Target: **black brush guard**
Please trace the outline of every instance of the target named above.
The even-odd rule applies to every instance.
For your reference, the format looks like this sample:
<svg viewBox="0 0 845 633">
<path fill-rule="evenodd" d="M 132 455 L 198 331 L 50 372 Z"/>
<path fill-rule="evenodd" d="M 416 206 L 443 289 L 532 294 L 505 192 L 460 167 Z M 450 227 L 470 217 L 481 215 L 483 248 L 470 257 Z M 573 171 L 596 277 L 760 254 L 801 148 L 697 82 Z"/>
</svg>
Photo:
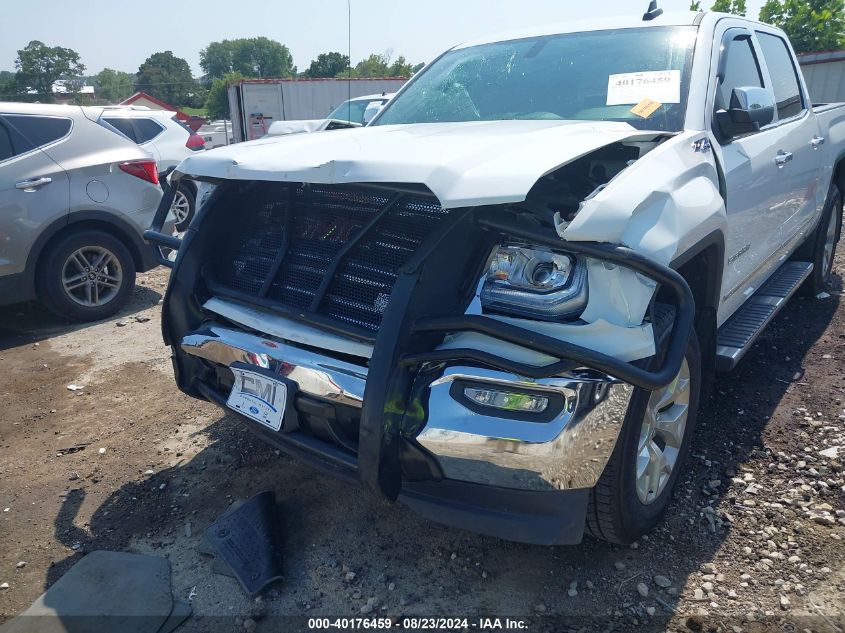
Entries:
<svg viewBox="0 0 845 633">
<path fill-rule="evenodd" d="M 601 243 L 563 241 L 499 207 L 461 209 L 441 230 L 435 232 L 402 267 L 374 345 L 361 414 L 357 466 L 360 479 L 369 489 L 394 501 L 401 490 L 403 429 L 418 428 L 425 420 L 413 393 L 414 380 L 422 364 L 448 365 L 458 363 L 478 364 L 536 379 L 550 377 L 575 368 L 591 368 L 645 390 L 655 390 L 670 383 L 680 370 L 693 324 L 695 309 L 693 295 L 687 283 L 676 271 L 625 247 Z M 671 293 L 674 315 L 664 353 L 647 368 L 481 315 L 463 315 L 491 246 L 504 238 L 514 239 L 616 264 L 648 277 Z M 435 350 L 446 334 L 473 331 L 553 357 L 558 360 L 545 366 L 528 365 L 474 349 Z M 182 175 L 175 171 L 164 187 L 165 193 L 150 229 L 143 234 L 148 241 L 177 251 L 182 241 L 161 231 Z M 168 323 L 185 323 L 185 316 L 164 314 L 162 328 L 179 356 L 178 342 L 186 333 Z M 177 276 L 182 253 L 177 255 L 175 263 L 163 257 L 161 263 L 174 268 Z"/>
</svg>

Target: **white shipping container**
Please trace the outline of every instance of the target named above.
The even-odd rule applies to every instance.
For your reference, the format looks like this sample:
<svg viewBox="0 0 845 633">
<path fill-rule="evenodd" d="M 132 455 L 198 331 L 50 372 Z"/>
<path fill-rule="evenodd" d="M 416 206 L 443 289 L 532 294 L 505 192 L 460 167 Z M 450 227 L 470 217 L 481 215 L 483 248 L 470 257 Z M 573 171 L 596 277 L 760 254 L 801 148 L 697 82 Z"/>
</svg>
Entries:
<svg viewBox="0 0 845 633">
<path fill-rule="evenodd" d="M 254 140 L 263 136 L 273 122 L 283 120 L 305 120 L 325 118 L 332 110 L 348 99 L 365 95 L 396 92 L 408 79 L 287 79 L 243 80 L 230 86 L 228 94 L 232 116 L 233 136 L 236 141 Z"/>
</svg>

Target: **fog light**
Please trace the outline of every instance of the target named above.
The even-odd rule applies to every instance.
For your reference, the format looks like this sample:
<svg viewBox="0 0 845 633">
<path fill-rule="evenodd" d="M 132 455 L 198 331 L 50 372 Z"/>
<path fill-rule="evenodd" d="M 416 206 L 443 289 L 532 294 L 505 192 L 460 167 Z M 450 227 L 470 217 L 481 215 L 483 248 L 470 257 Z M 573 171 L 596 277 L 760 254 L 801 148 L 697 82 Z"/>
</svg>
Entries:
<svg viewBox="0 0 845 633">
<path fill-rule="evenodd" d="M 464 391 L 464 395 L 470 400 L 480 405 L 508 411 L 531 413 L 542 413 L 548 408 L 549 398 L 538 395 L 467 387 Z"/>
</svg>

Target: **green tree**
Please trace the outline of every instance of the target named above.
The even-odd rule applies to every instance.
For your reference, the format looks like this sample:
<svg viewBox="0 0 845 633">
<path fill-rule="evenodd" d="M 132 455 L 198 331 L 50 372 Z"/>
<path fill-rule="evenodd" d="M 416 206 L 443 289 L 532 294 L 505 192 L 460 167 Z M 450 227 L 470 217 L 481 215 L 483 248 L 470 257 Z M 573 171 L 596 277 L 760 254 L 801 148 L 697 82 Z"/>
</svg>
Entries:
<svg viewBox="0 0 845 633">
<path fill-rule="evenodd" d="M 796 52 L 814 52 L 841 48 L 845 47 L 845 10 L 842 0 L 767 0 L 760 12 L 760 20 L 783 29 L 789 37 Z"/>
<path fill-rule="evenodd" d="M 711 8 L 712 11 L 727 13 L 735 15 L 745 16 L 747 12 L 746 0 L 716 0 Z"/>
<path fill-rule="evenodd" d="M 15 73 L 8 71 L 0 71 L 0 100 L 10 100 L 18 96 L 18 92 L 17 84 L 15 80 Z"/>
<path fill-rule="evenodd" d="M 245 77 L 239 73 L 228 73 L 224 77 L 213 80 L 205 102 L 205 107 L 208 117 L 213 120 L 218 119 L 231 119 L 228 97 L 228 87 L 233 83 Z"/>
<path fill-rule="evenodd" d="M 406 61 L 405 56 L 399 56 L 396 60 L 391 63 L 391 51 L 389 50 L 383 54 L 372 53 L 366 58 L 360 61 L 352 70 L 352 76 L 359 78 L 402 77 L 409 77 L 413 74 L 414 69 L 421 66 L 414 66 Z M 345 73 L 339 73 L 339 77 L 345 76 Z"/>
<path fill-rule="evenodd" d="M 198 87 L 186 60 L 174 56 L 171 51 L 153 53 L 140 67 L 136 76 L 135 89 L 149 94 L 178 107 L 191 104 Z"/>
<path fill-rule="evenodd" d="M 290 50 L 285 45 L 265 37 L 257 37 L 213 42 L 200 52 L 200 64 L 209 80 L 219 79 L 232 72 L 238 72 L 246 76 L 264 78 L 272 77 L 287 78 L 296 75 L 296 70 Z"/>
<path fill-rule="evenodd" d="M 72 80 L 79 77 L 84 72 L 85 67 L 80 61 L 78 53 L 69 48 L 59 47 L 50 47 L 39 41 L 30 41 L 26 47 L 18 51 L 18 56 L 15 61 L 16 73 L 15 80 L 18 92 L 25 93 L 31 90 L 35 92 L 38 100 L 50 102 L 54 101 L 52 88 L 55 81 L 59 79 L 65 79 Z"/>
<path fill-rule="evenodd" d="M 204 49 L 200 51 L 200 65 L 204 72 L 207 79 L 210 80 L 219 79 L 228 73 L 232 72 L 232 54 L 233 42 L 229 40 L 225 40 L 217 42 L 212 42 Z"/>
<path fill-rule="evenodd" d="M 338 52 L 320 53 L 316 59 L 311 61 L 309 68 L 302 75 L 310 78 L 331 78 L 341 75 L 348 70 L 349 62 L 349 57 Z"/>
<path fill-rule="evenodd" d="M 368 57 L 358 62 L 351 71 L 353 77 L 361 78 L 382 77 L 386 75 L 388 59 L 386 55 L 376 54 L 370 54 Z"/>
<path fill-rule="evenodd" d="M 388 68 L 386 77 L 410 77 L 413 73 L 411 64 L 406 62 L 405 56 L 399 56 Z"/>
<path fill-rule="evenodd" d="M 132 74 L 119 71 L 108 68 L 105 68 L 93 77 L 97 95 L 101 98 L 113 103 L 120 102 L 133 94 L 133 86 L 135 78 Z"/>
<path fill-rule="evenodd" d="M 699 0 L 694 0 L 693 2 L 692 0 L 689 11 L 701 11 L 701 1 Z"/>
</svg>

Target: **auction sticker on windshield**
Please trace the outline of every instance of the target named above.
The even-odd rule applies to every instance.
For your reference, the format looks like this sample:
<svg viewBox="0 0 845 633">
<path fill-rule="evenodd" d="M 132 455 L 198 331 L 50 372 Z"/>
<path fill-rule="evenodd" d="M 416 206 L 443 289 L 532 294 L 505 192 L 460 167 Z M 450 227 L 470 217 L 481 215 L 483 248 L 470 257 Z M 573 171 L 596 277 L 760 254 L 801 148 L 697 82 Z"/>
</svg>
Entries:
<svg viewBox="0 0 845 633">
<path fill-rule="evenodd" d="M 227 401 L 228 407 L 276 431 L 280 430 L 284 413 L 287 395 L 287 386 L 283 383 L 259 373 L 235 367 L 230 367 L 236 379 Z"/>
<path fill-rule="evenodd" d="M 640 103 L 645 98 L 665 104 L 680 103 L 680 92 L 681 74 L 680 70 L 667 70 L 665 71 L 653 71 L 610 75 L 608 81 L 608 88 L 606 105 L 631 105 Z"/>
</svg>

